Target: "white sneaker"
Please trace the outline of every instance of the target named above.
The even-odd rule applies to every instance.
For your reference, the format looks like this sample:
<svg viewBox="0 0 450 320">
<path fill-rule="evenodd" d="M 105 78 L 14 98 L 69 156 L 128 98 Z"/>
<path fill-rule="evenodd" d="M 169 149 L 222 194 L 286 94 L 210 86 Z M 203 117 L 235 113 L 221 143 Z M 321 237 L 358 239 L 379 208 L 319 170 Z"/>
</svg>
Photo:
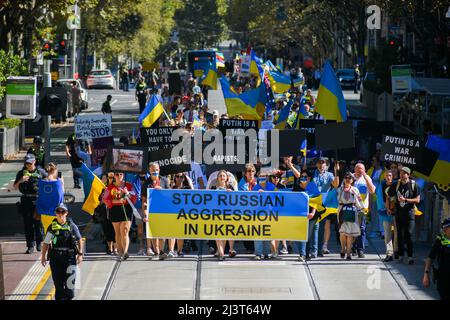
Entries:
<svg viewBox="0 0 450 320">
<path fill-rule="evenodd" d="M 280 254 L 284 255 L 288 254 L 288 249 L 285 247 L 284 247 L 280 250 Z"/>
<path fill-rule="evenodd" d="M 136 254 L 139 256 L 144 256 L 145 255 L 144 250 L 145 249 L 139 249 L 138 253 Z"/>
<path fill-rule="evenodd" d="M 147 249 L 146 254 L 147 256 L 151 256 L 150 257 L 155 255 L 155 254 L 152 249 Z"/>
<path fill-rule="evenodd" d="M 174 258 L 176 256 L 174 252 L 173 251 L 169 251 L 168 255 L 167 253 L 167 258 Z"/>
</svg>

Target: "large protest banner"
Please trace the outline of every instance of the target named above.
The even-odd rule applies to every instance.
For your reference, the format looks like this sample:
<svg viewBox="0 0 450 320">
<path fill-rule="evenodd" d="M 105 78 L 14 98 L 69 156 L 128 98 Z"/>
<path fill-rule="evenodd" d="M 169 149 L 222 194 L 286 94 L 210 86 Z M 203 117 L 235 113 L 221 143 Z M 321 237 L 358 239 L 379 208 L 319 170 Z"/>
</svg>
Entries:
<svg viewBox="0 0 450 320">
<path fill-rule="evenodd" d="M 166 175 L 178 173 L 191 171 L 191 165 L 189 162 L 189 156 L 185 155 L 179 156 L 172 155 L 172 149 L 164 149 L 152 152 L 148 152 L 148 162 L 157 162 L 160 167 L 160 175 L 164 176 Z"/>
<path fill-rule="evenodd" d="M 309 199 L 307 194 L 302 192 L 252 192 L 200 190 L 168 190 L 148 189 L 149 222 L 147 224 L 147 238 L 205 239 L 265 240 L 284 239 L 294 241 L 306 241 L 308 234 L 308 213 Z"/>
<path fill-rule="evenodd" d="M 111 114 L 105 115 L 77 115 L 74 121 L 75 139 L 84 139 L 88 140 L 107 137 L 112 137 Z"/>
</svg>

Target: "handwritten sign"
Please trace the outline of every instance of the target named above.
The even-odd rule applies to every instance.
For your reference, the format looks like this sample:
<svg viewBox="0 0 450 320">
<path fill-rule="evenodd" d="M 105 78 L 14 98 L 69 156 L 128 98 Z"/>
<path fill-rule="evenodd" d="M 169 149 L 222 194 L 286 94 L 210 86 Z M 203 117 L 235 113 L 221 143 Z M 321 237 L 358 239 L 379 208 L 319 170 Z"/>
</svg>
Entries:
<svg viewBox="0 0 450 320">
<path fill-rule="evenodd" d="M 74 123 L 75 131 L 75 139 L 85 139 L 89 140 L 97 138 L 112 137 L 111 115 L 79 115 L 75 117 L 75 125 Z"/>
</svg>

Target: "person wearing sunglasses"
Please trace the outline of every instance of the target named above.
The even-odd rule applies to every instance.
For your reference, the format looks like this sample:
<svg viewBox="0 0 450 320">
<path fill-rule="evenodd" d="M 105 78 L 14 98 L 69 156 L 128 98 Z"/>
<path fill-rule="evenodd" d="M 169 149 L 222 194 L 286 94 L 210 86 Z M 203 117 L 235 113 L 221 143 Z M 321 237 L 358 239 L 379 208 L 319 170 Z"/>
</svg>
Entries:
<svg viewBox="0 0 450 320">
<path fill-rule="evenodd" d="M 147 197 L 147 189 L 170 189 L 170 182 L 166 177 L 160 176 L 160 165 L 156 162 L 151 162 L 148 166 L 148 171 L 147 178 L 143 184 L 141 189 L 141 193 L 142 211 L 144 213 L 144 217 L 143 222 L 148 223 Z M 165 244 L 165 239 L 152 239 L 152 244 L 154 251 L 153 257 L 150 257 L 150 260 L 163 260 L 169 256 L 163 252 Z"/>
<path fill-rule="evenodd" d="M 226 170 L 220 170 L 217 175 L 216 181 L 210 188 L 211 190 L 230 191 L 234 190 L 230 182 L 230 179 Z M 225 258 L 225 249 L 227 241 L 228 241 L 229 245 L 229 257 L 232 258 L 236 256 L 236 252 L 234 249 L 234 240 L 221 240 L 216 240 L 216 251 L 215 255 L 217 256 L 219 261 L 223 261 Z"/>
<path fill-rule="evenodd" d="M 82 262 L 83 255 L 81 241 L 81 235 L 78 228 L 73 221 L 67 218 L 68 210 L 65 204 L 61 202 L 55 209 L 55 213 L 56 217 L 48 228 L 44 240 L 41 255 L 41 264 L 45 267 L 47 264 L 47 260 L 49 260 L 50 267 L 55 288 L 55 300 L 72 300 L 75 294 L 74 287 L 76 272 L 76 266 Z"/>
<path fill-rule="evenodd" d="M 338 197 L 338 217 L 340 228 L 339 228 L 341 247 L 341 258 L 344 259 L 346 253 L 347 255 L 346 260 L 351 260 L 351 251 L 354 238 L 359 236 L 361 232 L 359 224 L 359 211 L 364 207 L 362 198 L 358 189 L 354 186 L 355 176 L 349 172 L 345 174 L 343 182 L 341 186 L 337 191 Z"/>
<path fill-rule="evenodd" d="M 193 184 L 189 177 L 184 173 L 178 173 L 174 175 L 173 176 L 173 182 L 171 186 L 172 189 L 194 189 Z M 184 239 L 168 239 L 169 252 L 168 255 L 169 258 L 177 256 L 182 257 L 184 256 L 183 247 L 184 243 Z M 177 251 L 175 254 L 175 242 L 177 246 Z"/>
<path fill-rule="evenodd" d="M 238 191 L 263 191 L 263 189 L 258 182 L 256 176 L 255 178 L 256 170 L 254 164 L 250 163 L 245 165 L 244 173 L 242 178 L 238 184 Z M 252 241 L 243 241 L 243 243 L 247 253 L 250 254 L 255 251 L 254 242 Z M 255 260 L 260 260 L 262 256 L 262 252 L 258 250 L 257 254 L 255 256 Z"/>
<path fill-rule="evenodd" d="M 120 172 L 114 172 L 114 183 L 109 185 L 106 189 L 103 200 L 109 209 L 109 215 L 114 228 L 119 260 L 126 260 L 129 256 L 128 252 L 129 244 L 129 233 L 133 216 L 132 210 L 133 210 L 128 201 L 127 198 L 134 204 L 137 200 L 137 196 L 132 184 L 124 181 L 124 173 Z"/>
</svg>

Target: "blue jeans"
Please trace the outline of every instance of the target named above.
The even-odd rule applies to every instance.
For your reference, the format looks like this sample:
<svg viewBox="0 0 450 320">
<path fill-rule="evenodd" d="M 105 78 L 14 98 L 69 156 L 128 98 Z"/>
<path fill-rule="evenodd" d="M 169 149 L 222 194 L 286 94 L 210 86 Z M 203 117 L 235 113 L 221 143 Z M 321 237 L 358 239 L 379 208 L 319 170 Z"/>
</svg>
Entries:
<svg viewBox="0 0 450 320">
<path fill-rule="evenodd" d="M 258 256 L 262 257 L 265 255 L 269 255 L 271 251 L 270 245 L 270 241 L 264 241 L 258 240 L 260 241 L 254 241 L 255 255 Z"/>
<path fill-rule="evenodd" d="M 365 251 L 366 231 L 366 219 L 365 215 L 363 215 L 360 220 L 360 225 L 361 235 L 357 237 L 354 246 L 358 252 L 363 252 Z"/>
<path fill-rule="evenodd" d="M 308 241 L 300 241 L 295 243 L 297 248 L 294 248 L 295 252 L 300 254 L 302 256 L 313 255 L 317 256 L 318 252 L 319 225 L 317 222 L 317 218 L 313 220 L 309 220 L 308 229 Z"/>
</svg>

